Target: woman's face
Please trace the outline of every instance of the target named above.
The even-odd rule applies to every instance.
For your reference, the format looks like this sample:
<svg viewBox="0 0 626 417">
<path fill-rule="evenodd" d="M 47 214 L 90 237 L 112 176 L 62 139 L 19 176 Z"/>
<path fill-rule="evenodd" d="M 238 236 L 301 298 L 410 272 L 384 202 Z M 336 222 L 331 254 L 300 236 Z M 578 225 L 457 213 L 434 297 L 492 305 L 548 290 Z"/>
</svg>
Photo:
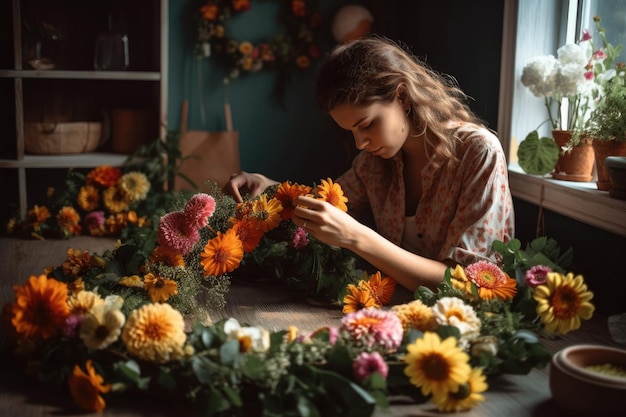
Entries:
<svg viewBox="0 0 626 417">
<path fill-rule="evenodd" d="M 403 146 L 409 134 L 409 126 L 407 117 L 400 100 L 395 100 L 391 103 L 376 103 L 364 106 L 357 106 L 346 104 L 339 105 L 330 112 L 331 116 L 340 127 L 352 132 L 357 149 L 366 151 L 386 159 L 393 157 Z"/>
</svg>

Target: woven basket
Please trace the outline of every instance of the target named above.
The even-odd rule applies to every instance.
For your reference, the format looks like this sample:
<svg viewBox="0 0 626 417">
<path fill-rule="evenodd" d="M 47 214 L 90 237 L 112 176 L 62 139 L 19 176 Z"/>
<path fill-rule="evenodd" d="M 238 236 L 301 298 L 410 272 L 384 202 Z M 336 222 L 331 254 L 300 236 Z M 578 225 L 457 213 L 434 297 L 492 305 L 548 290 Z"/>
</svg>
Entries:
<svg viewBox="0 0 626 417">
<path fill-rule="evenodd" d="M 26 152 L 36 154 L 73 154 L 90 152 L 96 149 L 100 143 L 102 134 L 102 123 L 98 122 L 49 123 L 36 122 L 38 123 L 25 123 L 24 128 L 24 143 Z"/>
</svg>

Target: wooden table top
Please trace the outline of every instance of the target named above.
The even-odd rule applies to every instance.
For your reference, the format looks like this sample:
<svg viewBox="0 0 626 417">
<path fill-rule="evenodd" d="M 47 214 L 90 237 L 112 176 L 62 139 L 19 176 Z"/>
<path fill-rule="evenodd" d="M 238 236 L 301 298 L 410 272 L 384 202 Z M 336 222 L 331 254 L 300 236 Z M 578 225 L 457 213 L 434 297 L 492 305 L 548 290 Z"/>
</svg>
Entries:
<svg viewBox="0 0 626 417">
<path fill-rule="evenodd" d="M 269 330 L 280 330 L 294 324 L 301 332 L 308 332 L 325 325 L 336 326 L 343 315 L 339 307 L 319 306 L 276 284 L 233 283 L 227 297 L 227 306 L 222 310 L 212 315 L 213 321 L 228 317 L 235 317 L 241 322 L 264 327 Z M 551 399 L 549 384 L 549 369 L 535 369 L 527 375 L 509 375 L 490 379 L 485 402 L 468 412 L 458 414 L 466 417 L 544 417 L 558 417 L 567 415 L 559 410 Z M 41 273 L 44 267 L 61 265 L 69 247 L 99 252 L 113 247 L 114 241 L 110 239 L 79 237 L 68 241 L 34 241 L 0 238 L 0 268 L 3 272 L 3 277 L 0 281 L 0 300 L 2 304 L 13 300 L 12 285 L 23 283 L 28 276 Z M 0 384 L 0 416 L 20 416 L 29 417 L 67 414 L 72 409 L 71 416 L 80 416 L 66 399 L 53 398 L 45 393 L 44 388 L 18 383 L 3 373 Z M 578 330 L 556 339 L 543 339 L 544 345 L 554 352 L 573 344 L 590 343 L 622 347 L 612 340 L 608 331 L 606 317 L 596 315 Z M 107 409 L 99 415 L 105 417 L 114 416 L 118 417 L 173 416 L 182 414 L 180 405 L 161 402 L 138 400 L 129 402 L 112 403 L 109 396 Z M 442 416 L 431 403 L 413 404 L 402 398 L 393 398 L 390 410 L 378 410 L 374 417 L 393 416 Z M 411 294 L 400 292 L 396 297 L 405 297 Z"/>
</svg>

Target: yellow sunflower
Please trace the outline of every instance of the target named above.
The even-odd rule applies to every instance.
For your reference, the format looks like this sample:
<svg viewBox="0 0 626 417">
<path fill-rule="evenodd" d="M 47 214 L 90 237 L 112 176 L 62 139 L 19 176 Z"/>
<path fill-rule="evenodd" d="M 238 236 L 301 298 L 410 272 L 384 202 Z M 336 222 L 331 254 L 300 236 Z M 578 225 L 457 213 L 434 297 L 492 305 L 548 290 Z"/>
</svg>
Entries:
<svg viewBox="0 0 626 417">
<path fill-rule="evenodd" d="M 144 278 L 144 287 L 148 293 L 152 302 L 165 302 L 173 295 L 178 294 L 178 286 L 176 282 L 170 279 L 154 275 L 153 273 L 147 273 Z"/>
<path fill-rule="evenodd" d="M 132 312 L 129 316 L 122 332 L 122 339 L 129 353 L 141 359 L 161 363 L 179 358 L 184 352 L 184 347 L 186 340 L 184 319 L 180 312 L 167 303 L 158 303 L 154 304 L 146 304 Z"/>
<path fill-rule="evenodd" d="M 260 220 L 264 232 L 270 231 L 278 226 L 282 219 L 280 213 L 283 209 L 279 200 L 275 198 L 267 199 L 267 195 L 263 194 L 255 200 L 253 207 L 252 215 Z"/>
<path fill-rule="evenodd" d="M 322 184 L 318 186 L 315 191 L 316 195 L 318 195 L 320 199 L 327 202 L 345 212 L 349 211 L 346 204 L 348 202 L 348 198 L 344 195 L 343 191 L 338 183 L 334 183 L 329 177 L 327 180 L 321 179 Z"/>
<path fill-rule="evenodd" d="M 77 365 L 74 367 L 72 375 L 68 378 L 68 383 L 72 397 L 77 405 L 82 409 L 91 412 L 102 412 L 106 407 L 106 403 L 104 399 L 100 394 L 109 392 L 111 388 L 110 384 L 104 384 L 104 379 L 101 375 L 97 374 L 93 366 L 92 359 L 87 359 L 85 368 L 87 372 L 85 372 Z"/>
<path fill-rule="evenodd" d="M 376 300 L 371 293 L 366 287 L 358 287 L 353 284 L 348 284 L 347 289 L 349 293 L 343 298 L 343 313 L 347 314 L 353 312 L 366 308 L 381 307 L 376 302 Z"/>
<path fill-rule="evenodd" d="M 200 263 L 203 267 L 205 276 L 217 276 L 232 271 L 238 267 L 243 257 L 243 244 L 233 229 L 230 229 L 225 233 L 218 232 L 217 236 L 209 241 L 205 246 L 200 255 L 201 259 Z"/>
<path fill-rule="evenodd" d="M 407 346 L 407 353 L 403 360 L 408 364 L 404 371 L 412 384 L 421 389 L 422 395 L 444 396 L 448 391 L 457 392 L 460 385 L 468 380 L 471 370 L 468 362 L 470 357 L 458 347 L 456 338 L 449 337 L 442 341 L 435 332 L 426 332 L 423 336 Z"/>
<path fill-rule="evenodd" d="M 448 413 L 453 412 L 467 411 L 471 409 L 479 403 L 485 400 L 484 396 L 480 393 L 487 391 L 488 387 L 485 376 L 480 368 L 474 368 L 471 372 L 468 381 L 460 386 L 456 392 L 449 392 L 441 396 L 435 396 L 432 400 L 437 406 L 439 411 Z"/>
<path fill-rule="evenodd" d="M 39 337 L 46 339 L 56 336 L 63 327 L 70 312 L 67 302 L 68 293 L 66 284 L 41 274 L 40 276 L 31 276 L 23 286 L 13 286 L 16 300 L 12 305 L 12 317 L 11 322 L 17 333 L 21 334 L 27 338 L 34 338 Z"/>
<path fill-rule="evenodd" d="M 593 297 L 593 293 L 587 290 L 587 286 L 584 282 L 583 276 L 579 275 L 575 276 L 571 273 L 564 275 L 554 272 L 549 272 L 546 277 L 546 283 L 538 286 L 534 289 L 533 297 L 537 302 L 537 313 L 545 325 L 545 329 L 549 332 L 564 334 L 581 326 L 581 319 L 590 319 L 595 309 L 594 305 L 590 302 Z"/>
</svg>

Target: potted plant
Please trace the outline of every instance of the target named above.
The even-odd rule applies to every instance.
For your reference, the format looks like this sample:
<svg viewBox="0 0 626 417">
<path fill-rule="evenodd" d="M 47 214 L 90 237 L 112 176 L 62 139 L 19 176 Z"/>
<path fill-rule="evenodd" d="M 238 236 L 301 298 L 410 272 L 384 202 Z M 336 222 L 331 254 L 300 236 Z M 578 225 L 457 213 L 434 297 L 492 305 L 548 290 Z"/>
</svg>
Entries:
<svg viewBox="0 0 626 417">
<path fill-rule="evenodd" d="M 593 50 L 589 68 L 592 72 L 595 87 L 592 91 L 593 108 L 581 129 L 577 130 L 573 136 L 571 143 L 576 144 L 581 137 L 592 138 L 592 143 L 594 150 L 597 175 L 597 188 L 601 190 L 608 190 L 610 186 L 609 177 L 604 162 L 607 156 L 626 156 L 626 66 L 621 61 L 613 65 L 622 50 L 622 45 L 614 46 L 607 41 L 605 29 L 601 25 L 601 20 L 597 15 L 594 19 L 597 32 L 602 42 L 602 46 L 596 50 L 590 35 L 585 31 L 584 36 L 590 40 Z"/>
<path fill-rule="evenodd" d="M 534 150 L 546 150 L 550 147 L 557 149 L 559 155 L 554 162 L 554 166 L 545 168 L 554 168 L 553 178 L 574 181 L 592 181 L 594 159 L 591 141 L 581 139 L 574 147 L 570 142 L 574 131 L 581 131 L 590 110 L 591 94 L 593 83 L 589 76 L 589 66 L 592 59 L 593 46 L 589 43 L 590 37 L 584 36 L 578 41 L 561 46 L 557 52 L 557 57 L 550 55 L 534 56 L 523 69 L 521 80 L 534 96 L 544 98 L 548 119 L 542 123 L 551 122 L 554 146 L 549 145 L 549 138 L 542 138 L 540 148 L 533 142 L 524 144 L 525 140 L 520 143 L 520 165 L 527 173 L 523 159 L 542 158 L 544 154 L 533 155 Z M 576 162 L 579 167 L 569 167 L 569 162 Z M 534 138 L 532 131 L 528 138 Z M 547 151 L 552 155 L 554 151 Z"/>
</svg>

